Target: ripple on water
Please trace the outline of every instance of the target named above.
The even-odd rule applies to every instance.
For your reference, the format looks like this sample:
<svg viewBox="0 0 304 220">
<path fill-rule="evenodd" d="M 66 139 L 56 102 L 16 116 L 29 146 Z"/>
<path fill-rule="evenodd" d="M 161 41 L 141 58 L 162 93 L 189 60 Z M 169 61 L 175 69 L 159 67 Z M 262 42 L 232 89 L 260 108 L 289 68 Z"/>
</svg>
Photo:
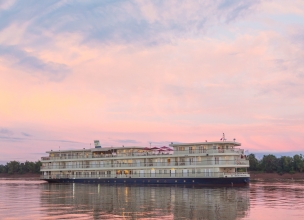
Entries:
<svg viewBox="0 0 304 220">
<path fill-rule="evenodd" d="M 219 188 L 213 187 L 158 186 L 126 185 L 75 184 L 49 184 L 42 181 L 32 180 L 24 180 L 0 179 L 0 219 L 90 219 L 94 218 L 99 219 L 111 219 L 115 218 L 134 219 L 244 219 L 285 219 L 288 215 L 288 219 L 298 219 L 304 218 L 304 212 L 302 211 L 304 207 L 304 181 L 262 181 L 252 182 L 250 187 L 223 187 Z"/>
</svg>

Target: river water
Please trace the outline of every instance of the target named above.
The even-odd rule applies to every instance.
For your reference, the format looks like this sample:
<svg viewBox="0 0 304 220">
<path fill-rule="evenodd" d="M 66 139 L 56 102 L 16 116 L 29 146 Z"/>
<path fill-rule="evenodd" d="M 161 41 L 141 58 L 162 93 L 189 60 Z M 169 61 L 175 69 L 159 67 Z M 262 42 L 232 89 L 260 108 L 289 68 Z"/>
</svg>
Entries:
<svg viewBox="0 0 304 220">
<path fill-rule="evenodd" d="M 261 181 L 252 182 L 249 187 L 211 187 L 173 186 L 114 185 L 92 184 L 49 184 L 43 181 L 31 180 L 20 180 L 0 179 L 0 219 L 114 219 L 118 218 L 123 219 L 233 219 L 272 219 L 281 220 L 304 219 L 304 181 L 287 180 Z"/>
</svg>

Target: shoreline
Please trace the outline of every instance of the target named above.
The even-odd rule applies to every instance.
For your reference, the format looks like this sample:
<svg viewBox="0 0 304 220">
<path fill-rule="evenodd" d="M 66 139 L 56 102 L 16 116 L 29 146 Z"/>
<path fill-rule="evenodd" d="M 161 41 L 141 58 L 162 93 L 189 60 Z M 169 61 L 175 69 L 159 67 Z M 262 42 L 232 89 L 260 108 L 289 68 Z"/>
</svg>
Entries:
<svg viewBox="0 0 304 220">
<path fill-rule="evenodd" d="M 292 174 L 288 173 L 285 173 L 281 175 L 277 173 L 267 173 L 252 171 L 250 172 L 249 172 L 251 181 L 252 180 L 256 180 L 261 179 L 267 180 L 284 179 L 304 179 L 304 173 L 296 173 Z M 3 178 L 22 179 L 40 179 L 40 175 L 42 174 L 36 173 L 32 173 L 18 174 L 14 174 L 0 173 L 0 179 Z"/>
<path fill-rule="evenodd" d="M 39 180 L 40 178 L 40 174 L 38 173 L 32 173 L 18 174 L 14 174 L 0 173 L 0 180 L 1 178 L 5 178 L 8 179 L 6 178 L 19 179 L 35 179 Z"/>
<path fill-rule="evenodd" d="M 266 173 L 260 172 L 253 171 L 249 172 L 250 176 L 250 179 L 253 180 L 263 179 L 266 180 L 283 179 L 304 179 L 304 173 L 296 173 L 292 174 L 288 173 L 285 173 L 281 175 L 277 173 Z"/>
</svg>

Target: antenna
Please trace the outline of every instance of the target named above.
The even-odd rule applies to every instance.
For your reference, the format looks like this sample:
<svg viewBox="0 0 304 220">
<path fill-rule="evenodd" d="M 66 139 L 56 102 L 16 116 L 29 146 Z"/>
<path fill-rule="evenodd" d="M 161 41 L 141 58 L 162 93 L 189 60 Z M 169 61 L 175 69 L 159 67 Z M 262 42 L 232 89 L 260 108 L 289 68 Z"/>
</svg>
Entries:
<svg viewBox="0 0 304 220">
<path fill-rule="evenodd" d="M 224 142 L 226 139 L 225 140 L 225 135 L 224 132 L 221 140 Z"/>
</svg>

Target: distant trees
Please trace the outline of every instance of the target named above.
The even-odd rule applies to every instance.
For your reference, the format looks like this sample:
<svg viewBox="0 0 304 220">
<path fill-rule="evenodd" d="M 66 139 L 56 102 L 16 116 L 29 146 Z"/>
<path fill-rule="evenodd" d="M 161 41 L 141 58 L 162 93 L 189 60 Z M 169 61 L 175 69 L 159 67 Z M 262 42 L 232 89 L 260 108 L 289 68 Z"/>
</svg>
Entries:
<svg viewBox="0 0 304 220">
<path fill-rule="evenodd" d="M 260 171 L 272 173 L 271 172 L 285 173 L 304 172 L 304 158 L 302 154 L 299 155 L 297 154 L 292 157 L 288 156 L 281 156 L 279 159 L 275 156 L 270 154 L 268 155 L 264 155 L 262 159 L 260 160 L 257 159 L 254 154 L 249 154 L 248 157 L 250 166 L 248 170 L 253 171 Z M 12 174 L 19 173 L 17 174 L 32 173 L 39 173 L 41 165 L 42 165 L 40 161 L 34 162 L 26 161 L 25 163 L 21 163 L 17 161 L 11 161 L 4 165 L 0 165 L 0 173 L 5 173 Z"/>
<path fill-rule="evenodd" d="M 256 158 L 254 154 L 249 154 L 248 157 L 250 166 L 249 170 L 254 171 L 260 170 L 259 169 L 259 162 L 257 158 Z"/>
<path fill-rule="evenodd" d="M 295 155 L 293 158 L 294 165 L 294 169 L 297 171 L 302 172 L 304 171 L 304 157 L 301 155 Z"/>
<path fill-rule="evenodd" d="M 35 162 L 31 162 L 27 161 L 25 163 L 21 163 L 17 161 L 11 161 L 4 165 L 0 165 L 0 173 L 5 173 L 12 174 L 19 173 L 17 174 L 32 173 L 38 173 L 40 172 L 41 162 L 39 161 Z"/>
<path fill-rule="evenodd" d="M 302 154 L 299 155 L 297 154 L 292 157 L 288 156 L 280 156 L 282 157 L 278 158 L 275 156 L 270 154 L 268 155 L 264 155 L 262 159 L 260 160 L 257 159 L 254 154 L 249 154 L 251 155 L 248 155 L 250 165 L 249 170 L 252 171 L 260 171 L 267 172 L 272 173 L 270 172 L 286 173 L 303 172 L 304 170 L 304 158 Z"/>
</svg>

